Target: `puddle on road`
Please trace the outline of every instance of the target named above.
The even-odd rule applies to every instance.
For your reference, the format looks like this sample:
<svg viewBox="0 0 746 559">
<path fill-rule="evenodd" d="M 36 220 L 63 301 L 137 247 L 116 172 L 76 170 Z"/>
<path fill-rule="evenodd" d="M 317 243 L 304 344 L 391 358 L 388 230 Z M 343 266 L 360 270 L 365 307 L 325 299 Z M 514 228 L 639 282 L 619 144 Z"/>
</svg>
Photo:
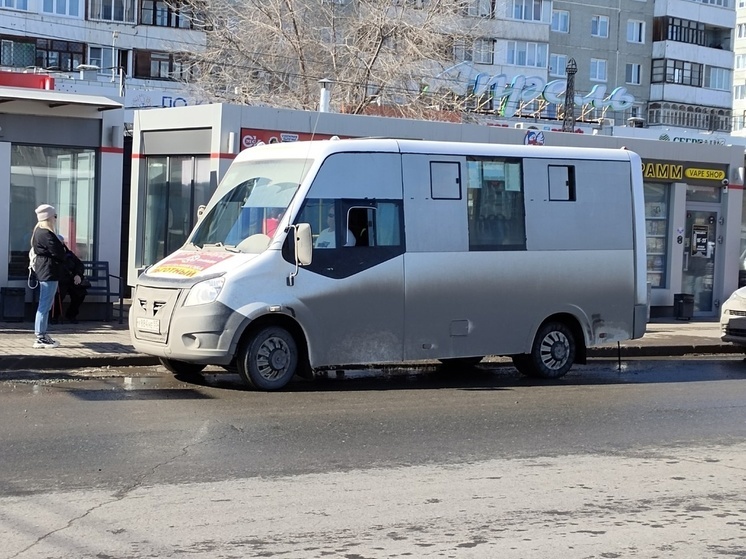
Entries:
<svg viewBox="0 0 746 559">
<path fill-rule="evenodd" d="M 544 385 L 581 385 L 660 382 L 690 382 L 745 377 L 741 358 L 721 356 L 717 359 L 639 360 L 624 360 L 620 369 L 616 360 L 594 360 L 587 365 L 576 365 L 565 377 L 555 380 L 530 379 L 519 375 L 508 359 L 491 359 L 475 367 L 460 369 L 445 369 L 432 364 L 416 366 L 362 367 L 332 369 L 316 372 L 314 380 L 295 379 L 285 388 L 284 392 L 304 392 L 451 388 L 471 390 L 508 390 L 517 386 Z M 218 397 L 215 391 L 248 391 L 239 374 L 229 372 L 220 367 L 207 367 L 202 374 L 185 377 L 175 376 L 160 366 L 148 367 L 94 368 L 63 371 L 10 371 L 0 373 L 0 394 L 44 394 L 64 392 L 89 401 L 172 398 L 197 399 Z"/>
</svg>

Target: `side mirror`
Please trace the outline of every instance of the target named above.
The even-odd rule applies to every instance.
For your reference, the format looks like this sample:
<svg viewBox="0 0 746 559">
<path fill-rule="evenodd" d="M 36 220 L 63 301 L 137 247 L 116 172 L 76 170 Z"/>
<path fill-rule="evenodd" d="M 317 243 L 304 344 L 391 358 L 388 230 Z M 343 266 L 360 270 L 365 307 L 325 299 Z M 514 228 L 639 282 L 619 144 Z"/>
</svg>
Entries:
<svg viewBox="0 0 746 559">
<path fill-rule="evenodd" d="M 296 261 L 299 265 L 306 266 L 311 264 L 312 260 L 312 252 L 313 246 L 311 226 L 307 223 L 300 223 L 295 229 L 295 253 Z"/>
<path fill-rule="evenodd" d="M 290 225 L 289 230 L 294 234 L 295 260 L 295 270 L 286 278 L 288 286 L 293 286 L 295 279 L 299 271 L 299 266 L 305 266 L 311 264 L 312 258 L 313 245 L 311 227 L 309 223 L 303 223 L 296 225 Z"/>
</svg>

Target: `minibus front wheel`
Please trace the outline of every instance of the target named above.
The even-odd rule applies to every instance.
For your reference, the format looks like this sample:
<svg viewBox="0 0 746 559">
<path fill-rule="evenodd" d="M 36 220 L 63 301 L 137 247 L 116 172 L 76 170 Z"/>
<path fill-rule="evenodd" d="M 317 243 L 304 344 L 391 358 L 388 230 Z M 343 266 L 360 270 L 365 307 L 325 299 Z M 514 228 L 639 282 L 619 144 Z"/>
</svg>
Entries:
<svg viewBox="0 0 746 559">
<path fill-rule="evenodd" d="M 241 345 L 237 358 L 238 371 L 243 380 L 252 388 L 268 391 L 281 389 L 291 380 L 297 371 L 299 360 L 297 344 L 292 334 L 280 326 L 266 326 L 258 329 L 247 337 Z"/>
<path fill-rule="evenodd" d="M 545 323 L 538 329 L 530 354 L 513 355 L 512 359 L 514 364 L 520 373 L 532 377 L 555 379 L 564 376 L 574 364 L 577 348 L 574 334 L 569 326 L 562 322 L 556 321 L 550 321 Z"/>
</svg>

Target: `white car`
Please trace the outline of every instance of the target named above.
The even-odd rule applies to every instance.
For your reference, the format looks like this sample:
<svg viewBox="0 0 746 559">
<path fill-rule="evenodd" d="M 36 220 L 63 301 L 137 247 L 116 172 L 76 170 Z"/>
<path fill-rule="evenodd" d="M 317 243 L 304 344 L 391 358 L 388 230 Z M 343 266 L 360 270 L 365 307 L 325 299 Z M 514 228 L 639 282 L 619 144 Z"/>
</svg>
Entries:
<svg viewBox="0 0 746 559">
<path fill-rule="evenodd" d="M 741 287 L 734 292 L 725 302 L 722 306 L 720 320 L 722 341 L 743 345 L 746 345 L 746 287 Z"/>
</svg>

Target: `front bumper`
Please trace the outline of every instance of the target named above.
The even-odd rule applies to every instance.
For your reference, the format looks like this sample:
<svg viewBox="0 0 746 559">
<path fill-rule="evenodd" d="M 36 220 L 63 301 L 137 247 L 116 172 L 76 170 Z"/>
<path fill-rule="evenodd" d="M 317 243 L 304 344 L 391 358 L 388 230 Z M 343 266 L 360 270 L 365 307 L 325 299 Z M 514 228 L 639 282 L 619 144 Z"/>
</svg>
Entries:
<svg viewBox="0 0 746 559">
<path fill-rule="evenodd" d="M 130 331 L 132 343 L 136 350 L 142 353 L 178 360 L 208 364 L 227 365 L 232 361 L 240 338 L 248 319 L 222 303 L 216 302 L 208 304 L 185 307 L 181 304 L 188 290 L 146 287 L 140 286 L 134 295 L 130 315 Z"/>
</svg>

